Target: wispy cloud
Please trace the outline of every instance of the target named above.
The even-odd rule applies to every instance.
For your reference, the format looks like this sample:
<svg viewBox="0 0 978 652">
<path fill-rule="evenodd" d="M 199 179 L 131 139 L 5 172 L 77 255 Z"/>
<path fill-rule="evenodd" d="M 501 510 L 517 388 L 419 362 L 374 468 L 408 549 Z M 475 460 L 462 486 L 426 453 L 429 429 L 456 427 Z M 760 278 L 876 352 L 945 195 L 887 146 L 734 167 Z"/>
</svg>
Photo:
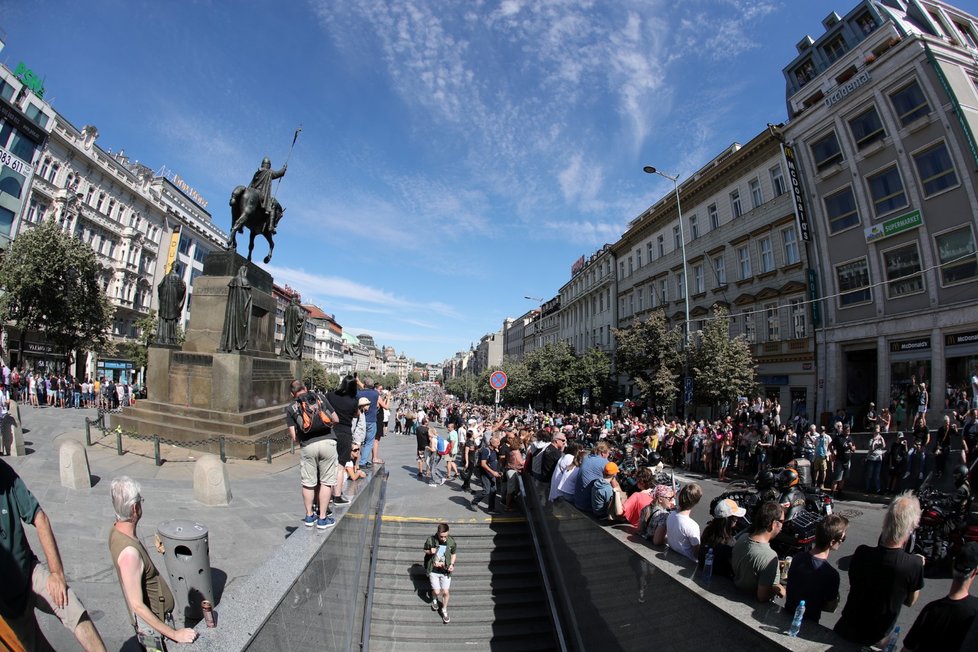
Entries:
<svg viewBox="0 0 978 652">
<path fill-rule="evenodd" d="M 459 318 L 459 313 L 451 306 L 441 302 L 421 302 L 397 296 L 392 293 L 349 279 L 337 276 L 329 276 L 312 273 L 299 269 L 269 265 L 267 269 L 279 283 L 287 284 L 300 292 L 307 302 L 312 298 L 322 300 L 328 297 L 345 299 L 390 307 L 406 309 L 429 310 L 446 317 Z"/>
</svg>

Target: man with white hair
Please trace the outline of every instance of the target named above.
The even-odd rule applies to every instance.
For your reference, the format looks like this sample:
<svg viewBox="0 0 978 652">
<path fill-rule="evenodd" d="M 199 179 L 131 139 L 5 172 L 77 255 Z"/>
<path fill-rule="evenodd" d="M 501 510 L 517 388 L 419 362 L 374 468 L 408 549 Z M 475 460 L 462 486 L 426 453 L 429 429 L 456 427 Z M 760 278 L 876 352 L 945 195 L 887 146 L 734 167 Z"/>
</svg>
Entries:
<svg viewBox="0 0 978 652">
<path fill-rule="evenodd" d="M 850 591 L 841 617 L 835 627 L 835 631 L 849 641 L 863 645 L 882 645 L 896 622 L 902 606 L 912 607 L 916 602 L 923 587 L 923 556 L 909 554 L 903 550 L 908 539 L 919 524 L 921 509 L 918 499 L 908 491 L 894 498 L 885 513 L 879 546 L 860 545 L 856 548 L 849 566 Z"/>
<path fill-rule="evenodd" d="M 72 633 L 83 649 L 89 652 L 106 650 L 104 644 L 87 611 L 67 583 L 58 547 L 49 518 L 16 472 L 4 462 L 0 460 L 0 614 L 26 651 L 52 649 L 40 629 L 35 616 L 35 608 L 54 614 Z M 34 525 L 47 563 L 43 565 L 35 556 L 26 537 L 24 524 Z"/>
<path fill-rule="evenodd" d="M 192 643 L 198 636 L 192 628 L 176 629 L 172 618 L 174 603 L 173 594 L 135 532 L 143 513 L 140 485 L 129 476 L 121 476 L 111 480 L 110 493 L 116 520 L 109 536 L 109 548 L 113 564 L 116 570 L 128 609 L 129 618 L 144 649 L 166 650 L 163 637 L 179 643 Z"/>
</svg>

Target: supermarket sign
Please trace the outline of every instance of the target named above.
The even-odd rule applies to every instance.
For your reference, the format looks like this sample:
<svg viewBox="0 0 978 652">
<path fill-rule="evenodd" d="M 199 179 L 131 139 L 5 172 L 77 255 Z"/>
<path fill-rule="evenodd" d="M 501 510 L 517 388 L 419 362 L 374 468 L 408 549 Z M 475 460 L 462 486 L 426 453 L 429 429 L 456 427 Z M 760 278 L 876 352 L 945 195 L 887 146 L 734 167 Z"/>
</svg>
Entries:
<svg viewBox="0 0 978 652">
<path fill-rule="evenodd" d="M 922 225 L 922 219 L 919 209 L 912 212 L 883 222 L 872 226 L 865 229 L 865 234 L 866 242 L 870 243 L 881 240 L 905 231 L 916 228 Z"/>
</svg>

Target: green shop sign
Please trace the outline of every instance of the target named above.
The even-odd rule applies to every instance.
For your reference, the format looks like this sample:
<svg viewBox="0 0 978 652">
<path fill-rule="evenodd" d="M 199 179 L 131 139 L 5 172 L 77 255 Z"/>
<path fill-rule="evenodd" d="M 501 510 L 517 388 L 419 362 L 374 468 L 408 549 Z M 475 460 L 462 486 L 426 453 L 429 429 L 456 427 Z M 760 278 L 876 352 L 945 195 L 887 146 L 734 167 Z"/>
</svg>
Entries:
<svg viewBox="0 0 978 652">
<path fill-rule="evenodd" d="M 899 233 L 922 226 L 922 219 L 919 209 L 913 212 L 888 220 L 865 229 L 865 234 L 866 242 L 869 243 L 884 239 Z"/>
<path fill-rule="evenodd" d="M 25 86 L 29 89 L 39 98 L 43 98 L 45 90 L 44 87 L 44 80 L 37 75 L 34 71 L 29 69 L 21 60 L 15 70 L 15 76 L 23 82 Z"/>
</svg>

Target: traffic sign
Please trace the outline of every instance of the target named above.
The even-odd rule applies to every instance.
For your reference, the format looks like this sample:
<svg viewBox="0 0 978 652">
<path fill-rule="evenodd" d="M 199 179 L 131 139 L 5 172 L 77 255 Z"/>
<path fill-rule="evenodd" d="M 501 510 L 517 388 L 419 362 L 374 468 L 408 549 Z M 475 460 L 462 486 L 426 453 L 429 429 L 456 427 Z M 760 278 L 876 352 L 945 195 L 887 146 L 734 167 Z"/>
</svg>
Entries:
<svg viewBox="0 0 978 652">
<path fill-rule="evenodd" d="M 498 391 L 503 389 L 507 386 L 508 378 L 505 372 L 501 371 L 494 371 L 489 378 L 489 383 L 492 388 Z"/>
</svg>

